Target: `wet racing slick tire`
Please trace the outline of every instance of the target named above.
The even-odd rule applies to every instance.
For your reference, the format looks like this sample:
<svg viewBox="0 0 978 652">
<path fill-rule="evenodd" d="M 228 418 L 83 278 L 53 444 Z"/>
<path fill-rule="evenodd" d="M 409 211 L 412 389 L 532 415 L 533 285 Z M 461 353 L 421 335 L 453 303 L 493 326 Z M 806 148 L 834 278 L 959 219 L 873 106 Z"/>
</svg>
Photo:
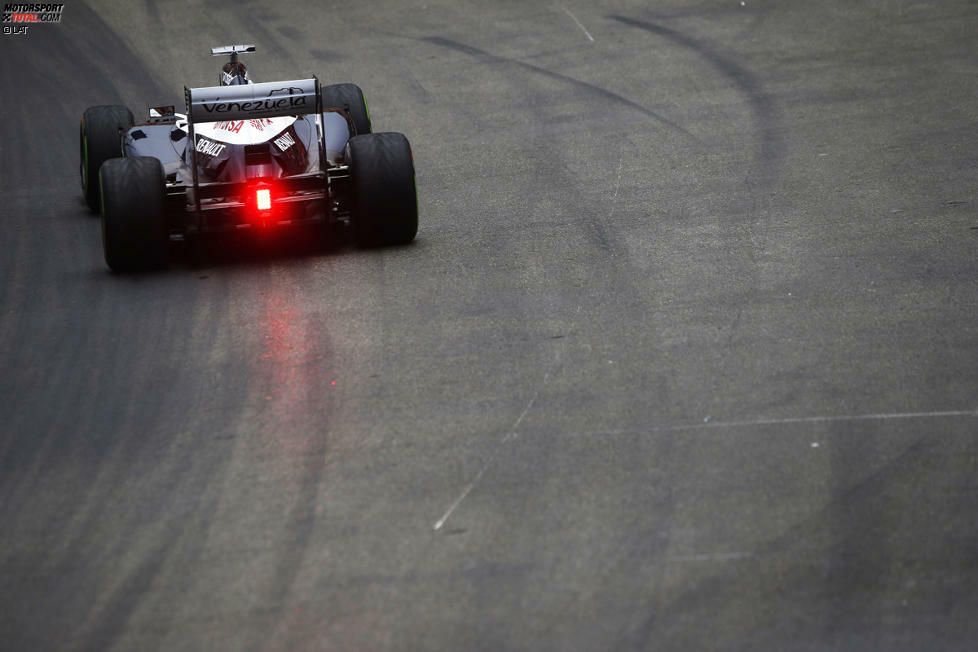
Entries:
<svg viewBox="0 0 978 652">
<path fill-rule="evenodd" d="M 105 261 L 112 270 L 118 272 L 142 271 L 161 268 L 166 265 L 169 240 L 165 212 L 165 183 L 163 166 L 158 159 L 150 157 L 112 158 L 102 165 L 99 176 L 102 211 L 102 236 Z"/>
<path fill-rule="evenodd" d="M 362 91 L 357 85 L 350 83 L 344 83 L 321 87 L 322 108 L 335 108 L 347 111 L 352 118 L 357 135 L 370 134 L 372 130 L 368 107 Z"/>
<path fill-rule="evenodd" d="M 127 107 L 118 105 L 102 105 L 88 108 L 84 113 L 80 125 L 80 168 L 81 184 L 86 201 L 94 212 L 100 209 L 99 198 L 98 174 L 103 163 L 109 159 L 123 156 L 121 132 L 130 128 L 134 121 L 132 113 Z"/>
<path fill-rule="evenodd" d="M 397 133 L 381 133 L 356 136 L 349 140 L 347 154 L 352 180 L 353 191 L 351 215 L 357 244 L 362 247 L 407 244 L 415 238 L 418 228 L 418 212 L 414 165 L 410 144 L 404 135 Z"/>
</svg>

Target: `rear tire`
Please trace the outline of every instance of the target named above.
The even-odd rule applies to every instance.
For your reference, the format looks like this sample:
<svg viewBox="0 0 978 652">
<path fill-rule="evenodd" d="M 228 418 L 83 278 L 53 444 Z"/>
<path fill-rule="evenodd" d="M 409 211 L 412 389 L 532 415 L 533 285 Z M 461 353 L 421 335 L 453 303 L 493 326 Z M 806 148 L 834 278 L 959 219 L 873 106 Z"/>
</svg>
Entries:
<svg viewBox="0 0 978 652">
<path fill-rule="evenodd" d="M 100 210 L 98 177 L 100 168 L 106 160 L 123 156 L 121 132 L 130 128 L 134 121 L 132 113 L 127 107 L 118 105 L 105 105 L 88 108 L 84 113 L 80 126 L 80 172 L 82 189 L 87 203 L 94 212 Z"/>
<path fill-rule="evenodd" d="M 362 247 L 407 244 L 415 238 L 418 228 L 417 198 L 413 157 L 409 143 L 404 135 L 397 133 L 379 133 L 352 137 L 348 143 L 347 159 L 349 163 L 353 187 L 352 218 L 357 244 Z"/>
<path fill-rule="evenodd" d="M 353 121 L 357 135 L 370 134 L 372 130 L 368 107 L 362 91 L 357 85 L 350 83 L 345 83 L 321 87 L 322 105 L 324 109 L 332 108 L 341 109 L 348 112 Z"/>
<path fill-rule="evenodd" d="M 99 176 L 102 211 L 102 236 L 105 261 L 112 270 L 118 272 L 141 271 L 166 267 L 169 240 L 165 212 L 165 180 L 163 167 L 158 159 L 150 157 L 112 158 L 102 165 Z"/>
</svg>

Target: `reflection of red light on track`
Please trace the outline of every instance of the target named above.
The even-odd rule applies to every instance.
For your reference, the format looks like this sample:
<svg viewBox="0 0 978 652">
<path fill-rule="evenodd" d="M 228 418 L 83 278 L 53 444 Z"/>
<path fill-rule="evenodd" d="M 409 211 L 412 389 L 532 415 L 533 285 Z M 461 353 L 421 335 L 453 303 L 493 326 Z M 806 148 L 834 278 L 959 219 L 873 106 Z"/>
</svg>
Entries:
<svg viewBox="0 0 978 652">
<path fill-rule="evenodd" d="M 271 203 L 270 190 L 267 188 L 259 188 L 256 193 L 256 206 L 259 211 L 266 211 L 271 209 Z"/>
</svg>

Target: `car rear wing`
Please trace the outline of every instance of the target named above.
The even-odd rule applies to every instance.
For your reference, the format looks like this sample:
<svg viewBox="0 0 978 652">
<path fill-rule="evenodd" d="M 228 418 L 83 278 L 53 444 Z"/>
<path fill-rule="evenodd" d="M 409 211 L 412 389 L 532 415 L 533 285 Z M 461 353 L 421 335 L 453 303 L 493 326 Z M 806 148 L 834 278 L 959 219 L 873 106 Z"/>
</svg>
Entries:
<svg viewBox="0 0 978 652">
<path fill-rule="evenodd" d="M 188 119 L 189 123 L 256 119 L 317 113 L 321 112 L 318 78 L 309 79 L 185 89 Z"/>
<path fill-rule="evenodd" d="M 319 80 L 315 76 L 308 79 L 196 88 L 185 88 L 188 128 L 195 204 L 198 216 L 200 212 L 200 200 L 196 143 L 194 123 L 245 120 L 313 114 L 322 116 L 322 104 Z M 325 151 L 324 133 L 320 127 L 320 150 Z M 322 154 L 320 160 L 320 173 L 326 174 Z"/>
</svg>

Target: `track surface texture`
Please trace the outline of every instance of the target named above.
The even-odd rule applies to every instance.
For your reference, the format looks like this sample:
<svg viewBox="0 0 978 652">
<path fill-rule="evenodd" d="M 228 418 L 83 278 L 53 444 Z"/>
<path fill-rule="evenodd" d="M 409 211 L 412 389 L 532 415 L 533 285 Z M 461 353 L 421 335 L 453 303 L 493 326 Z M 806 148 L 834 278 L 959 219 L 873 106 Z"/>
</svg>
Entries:
<svg viewBox="0 0 978 652">
<path fill-rule="evenodd" d="M 6 650 L 648 650 L 970 650 L 978 643 L 978 199 L 975 192 L 978 163 L 978 4 L 972 1 L 810 0 L 509 1 L 379 0 L 367 3 L 69 2 L 60 23 L 0 37 L 0 220 L 0 647 Z M 142 117 L 148 106 L 181 102 L 183 85 L 212 85 L 220 67 L 208 47 L 256 42 L 259 52 L 244 59 L 257 81 L 309 75 L 363 86 L 377 131 L 403 131 L 414 145 L 422 226 L 416 243 L 400 248 L 314 252 L 295 244 L 219 243 L 151 275 L 112 275 L 102 261 L 99 224 L 84 205 L 78 183 L 78 120 L 87 105 L 122 103 Z"/>
</svg>

